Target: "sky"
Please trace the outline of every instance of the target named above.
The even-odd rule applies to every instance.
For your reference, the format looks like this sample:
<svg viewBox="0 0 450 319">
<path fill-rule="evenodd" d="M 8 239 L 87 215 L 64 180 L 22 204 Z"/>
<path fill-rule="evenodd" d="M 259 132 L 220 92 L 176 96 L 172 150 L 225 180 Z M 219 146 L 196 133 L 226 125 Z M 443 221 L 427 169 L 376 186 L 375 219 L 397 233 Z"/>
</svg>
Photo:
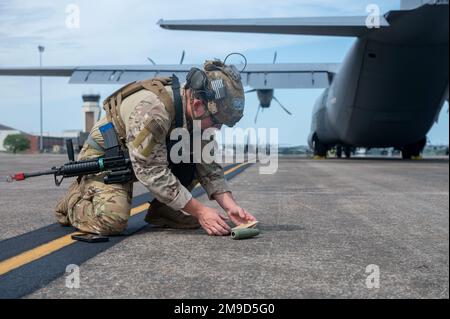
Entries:
<svg viewBox="0 0 450 319">
<path fill-rule="evenodd" d="M 239 52 L 245 55 L 249 63 L 271 63 L 276 50 L 278 63 L 341 63 L 355 39 L 350 38 L 280 35 L 246 34 L 175 31 L 161 29 L 156 23 L 160 19 L 254 18 L 353 15 L 366 15 L 366 5 L 376 3 L 383 12 L 399 8 L 399 1 L 385 0 L 376 1 L 334 0 L 219 0 L 214 2 L 201 0 L 180 1 L 140 0 L 73 0 L 69 1 L 39 0 L 0 0 L 0 67 L 23 66 L 37 66 L 39 62 L 38 45 L 45 45 L 43 61 L 44 66 L 79 66 L 83 65 L 148 64 L 147 56 L 159 64 L 179 64 L 182 51 L 186 51 L 185 64 L 198 64 L 207 59 L 216 58 L 223 59 L 229 52 Z M 81 95 L 87 93 L 99 93 L 103 99 L 119 87 L 110 85 L 70 85 L 67 78 L 44 78 L 44 132 L 59 133 L 63 130 L 82 129 Z M 271 107 L 260 114 L 257 126 L 265 128 L 277 127 L 279 131 L 279 141 L 281 145 L 305 145 L 309 131 L 313 105 L 323 90 L 286 89 L 275 91 L 275 95 L 294 115 L 289 117 L 274 101 Z M 39 132 L 39 79 L 31 77 L 0 77 L 0 123 L 27 132 Z M 444 105 L 438 124 L 429 132 L 429 139 L 436 144 L 448 144 L 448 105 Z M 246 95 L 246 108 L 240 127 L 255 127 L 254 122 L 258 101 L 255 92 Z M 68 28 L 66 22 L 71 4 L 79 8 L 80 20 L 79 28 Z"/>
</svg>

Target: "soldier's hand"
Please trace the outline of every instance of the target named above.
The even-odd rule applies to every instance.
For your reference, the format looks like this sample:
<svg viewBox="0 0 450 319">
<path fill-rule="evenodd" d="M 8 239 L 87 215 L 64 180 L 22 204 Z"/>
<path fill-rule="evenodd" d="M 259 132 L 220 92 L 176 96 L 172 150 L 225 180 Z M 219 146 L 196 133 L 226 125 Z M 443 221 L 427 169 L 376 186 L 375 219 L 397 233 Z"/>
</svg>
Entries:
<svg viewBox="0 0 450 319">
<path fill-rule="evenodd" d="M 249 213 L 243 208 L 238 205 L 232 196 L 231 192 L 226 192 L 222 193 L 216 194 L 213 197 L 219 204 L 227 213 L 232 222 L 237 226 L 244 224 L 249 222 L 256 221 L 255 217 Z"/>
<path fill-rule="evenodd" d="M 227 217 L 221 215 L 218 210 L 208 207 L 204 206 L 200 213 L 198 215 L 198 220 L 203 229 L 211 236 L 224 236 L 230 233 L 231 229 L 227 223 L 226 224 Z"/>
<path fill-rule="evenodd" d="M 256 221 L 256 218 L 243 208 L 237 205 L 233 205 L 235 206 L 230 207 L 226 210 L 228 215 L 231 220 L 236 226 L 253 221 Z"/>
</svg>

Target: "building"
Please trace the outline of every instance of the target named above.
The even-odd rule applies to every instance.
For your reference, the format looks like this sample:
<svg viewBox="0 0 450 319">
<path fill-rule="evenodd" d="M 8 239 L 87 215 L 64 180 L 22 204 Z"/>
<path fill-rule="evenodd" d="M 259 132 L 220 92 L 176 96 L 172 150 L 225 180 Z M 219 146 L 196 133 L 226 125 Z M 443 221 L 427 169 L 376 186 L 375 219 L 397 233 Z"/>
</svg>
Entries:
<svg viewBox="0 0 450 319">
<path fill-rule="evenodd" d="M 65 149 L 65 137 L 43 136 L 43 149 L 44 153 L 64 153 Z M 39 153 L 40 140 L 40 136 L 26 134 L 30 141 L 30 148 L 28 152 L 29 153 Z"/>
<path fill-rule="evenodd" d="M 7 150 L 3 147 L 4 141 L 8 135 L 19 134 L 23 133 L 22 132 L 18 130 L 16 130 L 7 126 L 0 124 L 0 152 L 3 151 L 3 152 Z"/>
<path fill-rule="evenodd" d="M 93 127 L 100 117 L 101 111 L 100 104 L 99 106 L 100 95 L 96 94 L 84 94 L 82 97 L 83 101 L 82 112 L 84 115 L 83 119 L 84 123 L 84 132 L 90 132 Z"/>
<path fill-rule="evenodd" d="M 62 153 L 66 152 L 66 139 L 72 139 L 74 150 L 79 151 L 92 128 L 99 119 L 101 114 L 101 108 L 99 103 L 100 99 L 100 95 L 96 94 L 85 94 L 82 96 L 83 102 L 82 108 L 83 120 L 83 130 L 67 130 L 62 133 L 45 133 L 43 137 L 43 148 L 45 153 Z M 6 151 L 3 145 L 6 137 L 13 134 L 24 134 L 30 141 L 30 148 L 27 153 L 39 153 L 39 145 L 40 137 L 38 133 L 32 134 L 34 133 L 29 134 L 0 124 L 0 151 Z"/>
<path fill-rule="evenodd" d="M 26 133 L 16 129 L 0 124 L 0 151 L 6 151 L 4 145 L 4 141 L 7 136 L 17 134 L 23 134 L 29 139 L 30 143 L 30 149 L 25 153 L 39 153 L 39 142 L 40 136 Z M 65 151 L 65 137 L 51 136 L 43 136 L 43 142 L 44 152 L 49 153 L 61 153 Z"/>
</svg>

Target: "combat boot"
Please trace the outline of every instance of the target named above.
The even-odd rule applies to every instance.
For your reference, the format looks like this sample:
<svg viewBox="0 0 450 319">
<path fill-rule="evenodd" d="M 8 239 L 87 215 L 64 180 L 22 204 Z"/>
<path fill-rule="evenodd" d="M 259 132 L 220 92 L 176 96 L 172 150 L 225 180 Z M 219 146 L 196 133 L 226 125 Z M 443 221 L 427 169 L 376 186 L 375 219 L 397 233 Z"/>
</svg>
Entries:
<svg viewBox="0 0 450 319">
<path fill-rule="evenodd" d="M 149 224 L 153 226 L 162 228 L 183 229 L 196 229 L 200 227 L 200 225 L 197 220 L 197 219 L 190 215 L 187 215 L 180 211 L 176 211 L 172 209 L 166 205 L 161 203 L 155 199 L 151 203 L 144 220 Z"/>
</svg>

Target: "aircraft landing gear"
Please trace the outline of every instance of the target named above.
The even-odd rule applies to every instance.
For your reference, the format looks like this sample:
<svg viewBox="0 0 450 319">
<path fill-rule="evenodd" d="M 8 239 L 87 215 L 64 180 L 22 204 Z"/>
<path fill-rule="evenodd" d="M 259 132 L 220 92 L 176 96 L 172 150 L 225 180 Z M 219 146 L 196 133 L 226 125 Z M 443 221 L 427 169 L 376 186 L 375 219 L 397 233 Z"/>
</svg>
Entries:
<svg viewBox="0 0 450 319">
<path fill-rule="evenodd" d="M 336 157 L 340 159 L 341 157 L 342 159 L 343 150 L 341 145 L 338 145 L 336 148 Z"/>
<path fill-rule="evenodd" d="M 314 140 L 314 156 L 320 158 L 325 158 L 327 154 L 328 149 L 326 145 L 322 144 L 318 139 L 317 136 Z"/>
<path fill-rule="evenodd" d="M 345 147 L 344 149 L 344 153 L 346 158 L 349 159 L 351 158 L 352 151 L 351 147 Z"/>
<path fill-rule="evenodd" d="M 427 139 L 425 138 L 415 143 L 404 146 L 401 151 L 402 151 L 402 158 L 405 160 L 415 159 L 420 158 L 422 152 L 425 147 Z"/>
</svg>

